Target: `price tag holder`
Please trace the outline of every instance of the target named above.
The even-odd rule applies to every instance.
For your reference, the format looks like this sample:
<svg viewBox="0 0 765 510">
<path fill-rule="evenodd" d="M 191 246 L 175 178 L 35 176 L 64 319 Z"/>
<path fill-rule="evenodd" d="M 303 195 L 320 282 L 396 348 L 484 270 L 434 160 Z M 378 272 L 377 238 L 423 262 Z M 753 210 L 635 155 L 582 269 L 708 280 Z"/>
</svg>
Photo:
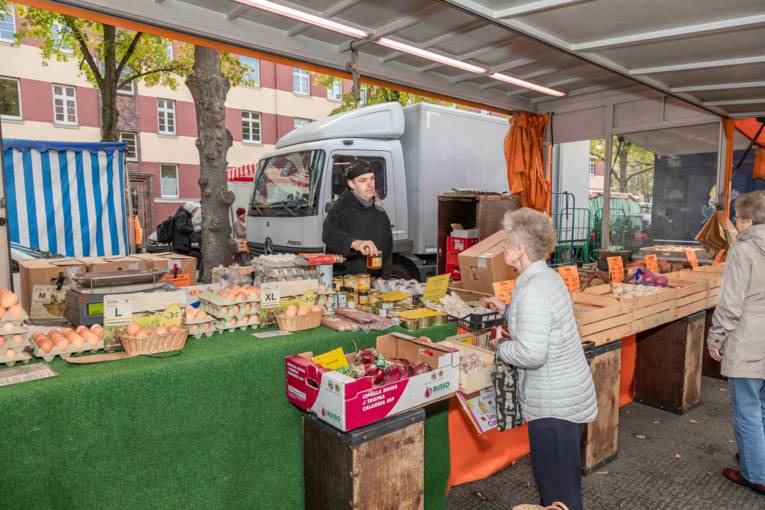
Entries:
<svg viewBox="0 0 765 510">
<path fill-rule="evenodd" d="M 622 257 L 618 256 L 612 257 L 607 257 L 607 261 L 609 270 L 609 276 L 611 281 L 615 283 L 622 283 L 624 280 L 624 270 L 623 261 Z"/>
<path fill-rule="evenodd" d="M 714 258 L 712 262 L 712 266 L 716 266 L 720 264 L 722 261 L 725 255 L 726 251 L 727 250 L 723 249 L 719 251 L 718 251 Z"/>
<path fill-rule="evenodd" d="M 650 254 L 645 256 L 646 269 L 651 272 L 659 274 L 659 269 L 657 256 L 654 254 Z"/>
<path fill-rule="evenodd" d="M 577 292 L 581 290 L 580 284 L 580 280 L 577 266 L 572 265 L 570 266 L 563 266 L 558 268 L 558 271 L 568 288 L 569 292 Z"/>
<path fill-rule="evenodd" d="M 131 296 L 117 295 L 108 295 L 104 297 L 103 307 L 104 325 L 111 325 L 115 326 L 127 324 L 131 322 L 133 315 L 133 300 Z"/>
<path fill-rule="evenodd" d="M 446 295 L 450 279 L 450 274 L 446 274 L 428 277 L 422 299 L 424 302 L 437 303 Z"/>
<path fill-rule="evenodd" d="M 338 348 L 312 358 L 314 362 L 322 366 L 331 370 L 336 370 L 343 367 L 348 366 L 348 363 L 342 348 Z"/>
<path fill-rule="evenodd" d="M 502 300 L 506 304 L 510 304 L 512 292 L 516 284 L 516 280 L 504 280 L 506 281 L 494 282 L 492 284 L 494 291 L 496 297 Z"/>
<path fill-rule="evenodd" d="M 692 269 L 696 270 L 694 269 L 698 268 L 698 262 L 695 250 L 689 248 L 685 248 L 684 251 L 687 259 Z"/>
<path fill-rule="evenodd" d="M 268 283 L 264 283 L 261 287 L 261 302 L 260 307 L 263 309 L 275 308 L 279 306 L 281 298 L 280 293 L 280 286 L 279 282 L 272 282 Z"/>
</svg>

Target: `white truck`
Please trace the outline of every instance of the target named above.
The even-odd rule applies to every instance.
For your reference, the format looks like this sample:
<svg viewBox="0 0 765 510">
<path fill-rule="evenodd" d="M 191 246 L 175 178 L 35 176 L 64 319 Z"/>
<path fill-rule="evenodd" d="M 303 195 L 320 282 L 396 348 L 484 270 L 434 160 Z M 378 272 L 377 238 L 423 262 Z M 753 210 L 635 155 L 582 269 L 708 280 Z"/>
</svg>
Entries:
<svg viewBox="0 0 765 510">
<path fill-rule="evenodd" d="M 250 200 L 247 222 L 247 240 L 252 253 L 323 252 L 322 226 L 326 213 L 345 187 L 343 168 L 358 157 L 367 160 L 375 171 L 378 194 L 390 219 L 394 246 L 394 276 L 421 280 L 435 272 L 437 249 L 437 196 L 455 188 L 499 192 L 507 192 L 506 169 L 503 152 L 503 139 L 509 127 L 507 119 L 422 103 L 403 107 L 397 103 L 384 103 L 341 113 L 296 129 L 280 138 L 274 151 L 259 160 Z"/>
</svg>

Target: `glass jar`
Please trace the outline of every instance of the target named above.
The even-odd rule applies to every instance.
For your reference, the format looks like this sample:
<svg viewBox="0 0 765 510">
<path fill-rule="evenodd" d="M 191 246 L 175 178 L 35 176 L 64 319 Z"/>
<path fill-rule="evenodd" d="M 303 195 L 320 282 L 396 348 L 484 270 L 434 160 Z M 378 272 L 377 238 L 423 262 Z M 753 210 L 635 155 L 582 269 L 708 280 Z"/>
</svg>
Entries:
<svg viewBox="0 0 765 510">
<path fill-rule="evenodd" d="M 359 291 L 358 296 L 358 305 L 364 307 L 365 307 L 369 304 L 368 293 L 367 291 Z"/>
<path fill-rule="evenodd" d="M 355 275 L 348 275 L 344 276 L 344 285 L 346 289 L 355 291 L 357 288 L 357 276 Z"/>
<path fill-rule="evenodd" d="M 369 274 L 362 274 L 357 276 L 357 287 L 356 287 L 358 291 L 364 291 L 366 292 L 370 290 L 371 286 L 371 278 Z"/>
<path fill-rule="evenodd" d="M 349 292 L 346 292 L 345 297 L 346 295 L 346 307 L 351 309 L 355 309 L 356 308 L 357 300 L 357 296 L 354 290 Z"/>
<path fill-rule="evenodd" d="M 382 264 L 383 258 L 382 252 L 375 256 L 367 255 L 367 269 L 374 270 L 378 270 L 382 268 Z"/>
</svg>

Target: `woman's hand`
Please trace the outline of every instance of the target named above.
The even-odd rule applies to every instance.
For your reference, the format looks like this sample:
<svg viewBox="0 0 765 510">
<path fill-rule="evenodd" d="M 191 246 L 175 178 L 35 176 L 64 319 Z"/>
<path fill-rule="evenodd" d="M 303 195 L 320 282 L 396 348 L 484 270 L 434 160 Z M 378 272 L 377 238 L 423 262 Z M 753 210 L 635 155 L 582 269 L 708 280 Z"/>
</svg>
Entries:
<svg viewBox="0 0 765 510">
<path fill-rule="evenodd" d="M 486 303 L 489 308 L 499 311 L 501 313 L 503 313 L 506 305 L 502 299 L 495 297 L 486 298 Z"/>
<path fill-rule="evenodd" d="M 708 350 L 711 358 L 718 362 L 722 362 L 722 354 L 720 349 L 712 346 L 708 346 Z"/>
</svg>

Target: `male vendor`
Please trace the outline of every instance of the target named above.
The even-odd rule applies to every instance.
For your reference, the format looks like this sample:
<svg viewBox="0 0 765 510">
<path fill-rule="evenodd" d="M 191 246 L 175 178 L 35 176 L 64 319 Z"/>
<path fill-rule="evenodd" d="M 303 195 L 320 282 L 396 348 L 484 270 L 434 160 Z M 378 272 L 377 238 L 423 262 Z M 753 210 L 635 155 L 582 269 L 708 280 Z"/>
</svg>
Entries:
<svg viewBox="0 0 765 510">
<path fill-rule="evenodd" d="M 367 273 L 367 256 L 383 256 L 381 276 L 387 279 L 391 277 L 392 269 L 392 234 L 390 221 L 376 194 L 374 171 L 367 161 L 358 159 L 349 164 L 344 173 L 344 177 L 348 188 L 331 207 L 323 224 L 322 239 L 329 252 L 343 255 L 347 259 L 336 274 L 356 274 Z"/>
</svg>

